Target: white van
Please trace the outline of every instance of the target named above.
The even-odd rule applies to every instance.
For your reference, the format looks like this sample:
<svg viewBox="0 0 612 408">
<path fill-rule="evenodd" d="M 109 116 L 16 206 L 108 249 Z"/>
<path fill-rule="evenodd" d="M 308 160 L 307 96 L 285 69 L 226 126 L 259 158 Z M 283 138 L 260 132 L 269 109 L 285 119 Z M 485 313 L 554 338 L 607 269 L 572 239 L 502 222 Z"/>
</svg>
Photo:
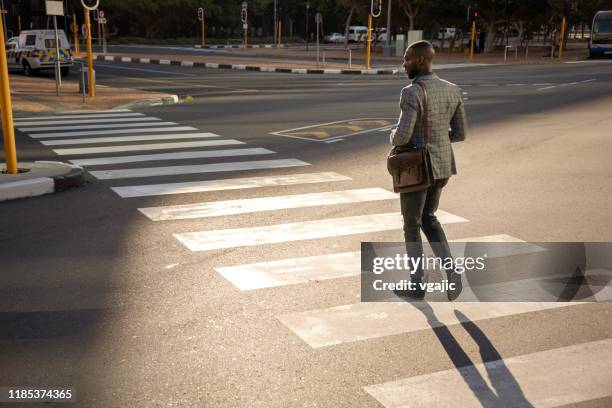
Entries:
<svg viewBox="0 0 612 408">
<path fill-rule="evenodd" d="M 46 69 L 54 69 L 56 58 L 55 30 L 27 30 L 21 32 L 16 43 L 7 44 L 7 60 L 9 69 L 23 69 L 24 74 L 28 76 L 39 70 Z M 61 75 L 68 75 L 73 62 L 70 45 L 63 30 L 58 30 Z"/>
<path fill-rule="evenodd" d="M 349 30 L 348 39 L 349 42 L 362 42 L 366 39 L 367 35 L 368 28 L 365 26 L 349 26 Z"/>
</svg>

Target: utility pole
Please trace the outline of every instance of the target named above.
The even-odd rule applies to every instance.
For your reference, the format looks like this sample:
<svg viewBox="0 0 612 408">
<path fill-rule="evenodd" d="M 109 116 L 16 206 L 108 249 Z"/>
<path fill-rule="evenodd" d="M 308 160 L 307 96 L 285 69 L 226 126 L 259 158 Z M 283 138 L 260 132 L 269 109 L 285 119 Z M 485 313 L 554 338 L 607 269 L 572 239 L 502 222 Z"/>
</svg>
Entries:
<svg viewBox="0 0 612 408">
<path fill-rule="evenodd" d="M 388 0 L 387 9 L 387 17 L 386 38 L 386 50 L 385 55 L 390 56 L 391 56 L 391 18 L 392 0 Z"/>
<path fill-rule="evenodd" d="M 310 2 L 307 1 L 306 4 L 306 27 L 306 50 L 308 53 L 309 47 L 309 14 Z"/>
<path fill-rule="evenodd" d="M 274 0 L 274 43 L 278 42 L 277 41 L 277 4 L 277 0 Z"/>
</svg>

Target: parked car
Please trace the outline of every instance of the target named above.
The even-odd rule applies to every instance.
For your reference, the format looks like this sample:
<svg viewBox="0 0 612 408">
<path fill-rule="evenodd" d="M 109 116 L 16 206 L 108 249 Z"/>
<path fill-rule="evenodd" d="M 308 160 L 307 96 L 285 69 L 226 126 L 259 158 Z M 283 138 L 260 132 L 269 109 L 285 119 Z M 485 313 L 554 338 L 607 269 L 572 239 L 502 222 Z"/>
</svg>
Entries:
<svg viewBox="0 0 612 408">
<path fill-rule="evenodd" d="M 324 37 L 324 41 L 330 43 L 343 43 L 345 40 L 345 36 L 340 33 L 336 32 L 334 32 Z"/>
<path fill-rule="evenodd" d="M 17 38 L 17 42 L 9 45 L 6 50 L 9 69 L 22 69 L 25 75 L 28 76 L 39 70 L 48 69 L 54 69 L 57 54 L 56 49 L 55 30 L 27 30 L 21 32 L 19 37 L 13 37 L 9 40 L 9 44 L 15 38 Z M 68 75 L 73 62 L 70 45 L 63 30 L 58 30 L 60 65 L 61 75 Z"/>
</svg>

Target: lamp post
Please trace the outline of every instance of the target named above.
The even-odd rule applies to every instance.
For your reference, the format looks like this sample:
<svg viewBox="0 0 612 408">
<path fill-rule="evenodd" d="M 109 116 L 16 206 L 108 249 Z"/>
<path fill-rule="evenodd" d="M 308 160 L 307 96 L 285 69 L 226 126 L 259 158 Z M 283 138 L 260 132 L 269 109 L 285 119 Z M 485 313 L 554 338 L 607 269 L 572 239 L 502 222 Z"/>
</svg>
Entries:
<svg viewBox="0 0 612 408">
<path fill-rule="evenodd" d="M 306 50 L 308 53 L 309 47 L 309 14 L 310 2 L 307 1 L 306 4 Z"/>
</svg>

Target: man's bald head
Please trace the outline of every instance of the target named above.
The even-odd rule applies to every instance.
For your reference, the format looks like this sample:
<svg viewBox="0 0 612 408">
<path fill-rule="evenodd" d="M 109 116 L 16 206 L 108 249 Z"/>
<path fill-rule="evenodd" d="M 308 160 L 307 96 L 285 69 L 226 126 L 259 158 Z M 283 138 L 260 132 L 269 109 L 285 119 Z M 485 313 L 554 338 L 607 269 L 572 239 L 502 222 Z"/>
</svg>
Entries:
<svg viewBox="0 0 612 408">
<path fill-rule="evenodd" d="M 416 77 L 419 73 L 431 71 L 432 62 L 436 52 L 430 42 L 426 41 L 418 41 L 411 44 L 406 50 L 404 57 L 404 67 L 406 72 L 411 79 Z"/>
<path fill-rule="evenodd" d="M 405 57 L 409 57 L 415 59 L 418 57 L 424 57 L 427 61 L 431 62 L 435 55 L 435 51 L 431 43 L 427 41 L 423 40 L 419 41 L 413 43 L 407 48 L 405 53 Z"/>
</svg>

